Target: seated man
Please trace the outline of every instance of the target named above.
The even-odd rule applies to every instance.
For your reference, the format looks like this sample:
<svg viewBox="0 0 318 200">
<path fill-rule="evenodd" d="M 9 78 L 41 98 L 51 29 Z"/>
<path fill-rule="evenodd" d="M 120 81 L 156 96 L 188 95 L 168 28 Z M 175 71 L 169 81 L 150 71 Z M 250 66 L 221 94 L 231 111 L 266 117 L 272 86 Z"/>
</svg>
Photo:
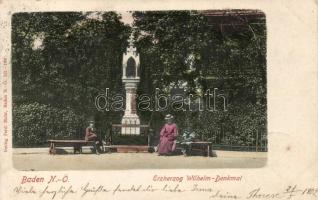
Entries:
<svg viewBox="0 0 318 200">
<path fill-rule="evenodd" d="M 86 129 L 85 136 L 85 140 L 88 141 L 94 141 L 93 147 L 96 154 L 98 155 L 100 154 L 99 150 L 100 152 L 100 147 L 101 143 L 96 133 L 96 129 L 94 125 L 94 121 L 90 121 L 89 124 L 89 125 Z"/>
</svg>

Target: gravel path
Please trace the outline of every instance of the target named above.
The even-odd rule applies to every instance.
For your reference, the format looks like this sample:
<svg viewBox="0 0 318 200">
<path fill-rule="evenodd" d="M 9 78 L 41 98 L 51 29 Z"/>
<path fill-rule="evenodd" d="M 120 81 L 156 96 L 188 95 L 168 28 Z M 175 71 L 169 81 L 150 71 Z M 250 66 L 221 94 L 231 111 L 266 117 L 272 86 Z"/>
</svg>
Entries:
<svg viewBox="0 0 318 200">
<path fill-rule="evenodd" d="M 216 153 L 217 157 L 211 157 L 209 158 L 201 156 L 197 156 L 185 157 L 181 155 L 179 156 L 158 156 L 154 153 L 110 153 L 98 155 L 92 154 L 80 154 L 72 155 L 74 154 L 51 155 L 44 153 L 13 153 L 13 163 L 15 168 L 19 170 L 33 170 L 37 171 L 48 170 L 99 170 L 118 169 L 122 170 L 127 169 L 168 169 L 183 168 L 187 169 L 196 168 L 255 168 L 266 166 L 266 153 L 244 152 L 232 152 L 220 151 Z"/>
</svg>

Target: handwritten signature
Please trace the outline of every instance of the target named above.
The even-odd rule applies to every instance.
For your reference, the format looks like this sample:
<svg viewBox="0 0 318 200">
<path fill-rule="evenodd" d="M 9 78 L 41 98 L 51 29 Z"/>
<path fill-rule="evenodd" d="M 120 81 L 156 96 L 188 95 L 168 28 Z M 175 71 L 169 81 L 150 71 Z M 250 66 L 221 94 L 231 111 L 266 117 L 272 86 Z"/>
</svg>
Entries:
<svg viewBox="0 0 318 200">
<path fill-rule="evenodd" d="M 45 199 L 49 198 L 54 199 L 58 197 L 63 199 L 70 195 L 78 195 L 82 198 L 86 197 L 88 198 L 99 194 L 116 195 L 120 193 L 153 193 L 157 192 L 170 193 L 183 193 L 190 192 L 207 194 L 208 199 L 288 199 L 292 199 L 295 197 L 307 197 L 318 198 L 318 187 L 308 187 L 302 188 L 296 185 L 288 186 L 282 190 L 274 192 L 266 191 L 260 187 L 252 189 L 244 195 L 225 190 L 209 187 L 204 184 L 194 184 L 189 188 L 179 184 L 147 185 L 126 185 L 119 184 L 107 187 L 102 185 L 95 185 L 88 182 L 78 189 L 71 185 L 62 185 L 54 187 L 51 185 L 46 185 L 44 188 L 40 189 L 34 186 L 28 186 L 20 185 L 14 188 L 13 192 L 18 195 L 38 195 L 39 198 Z"/>
</svg>

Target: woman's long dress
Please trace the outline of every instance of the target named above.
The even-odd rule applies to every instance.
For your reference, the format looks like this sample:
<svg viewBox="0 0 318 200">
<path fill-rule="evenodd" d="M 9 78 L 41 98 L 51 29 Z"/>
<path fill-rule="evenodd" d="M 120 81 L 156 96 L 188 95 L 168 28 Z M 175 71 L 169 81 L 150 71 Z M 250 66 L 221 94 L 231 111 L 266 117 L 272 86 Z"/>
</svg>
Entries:
<svg viewBox="0 0 318 200">
<path fill-rule="evenodd" d="M 170 153 L 174 151 L 176 146 L 176 139 L 178 135 L 178 130 L 176 124 L 172 123 L 173 124 L 165 124 L 161 130 L 160 133 L 160 141 L 158 147 L 158 153 L 161 154 L 165 154 Z"/>
</svg>

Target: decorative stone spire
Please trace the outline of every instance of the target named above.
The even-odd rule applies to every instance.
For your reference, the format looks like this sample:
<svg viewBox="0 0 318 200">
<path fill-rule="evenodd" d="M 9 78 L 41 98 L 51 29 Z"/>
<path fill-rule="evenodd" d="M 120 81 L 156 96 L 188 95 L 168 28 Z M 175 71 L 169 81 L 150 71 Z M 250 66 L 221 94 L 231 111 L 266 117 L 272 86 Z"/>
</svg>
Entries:
<svg viewBox="0 0 318 200">
<path fill-rule="evenodd" d="M 134 43 L 133 34 L 131 34 L 128 40 L 129 46 L 127 47 L 126 54 L 130 53 L 135 55 L 136 56 L 138 55 L 136 47 L 135 48 Z"/>
<path fill-rule="evenodd" d="M 140 79 L 138 74 L 139 70 L 139 56 L 137 50 L 134 46 L 134 42 L 133 35 L 130 35 L 128 42 L 129 44 L 123 56 L 123 73 L 122 80 L 124 84 L 126 96 L 126 105 L 124 115 L 121 122 L 123 126 L 121 130 L 121 134 L 140 135 L 140 122 L 139 118 L 137 114 L 136 103 L 136 92 L 138 83 Z"/>
</svg>

